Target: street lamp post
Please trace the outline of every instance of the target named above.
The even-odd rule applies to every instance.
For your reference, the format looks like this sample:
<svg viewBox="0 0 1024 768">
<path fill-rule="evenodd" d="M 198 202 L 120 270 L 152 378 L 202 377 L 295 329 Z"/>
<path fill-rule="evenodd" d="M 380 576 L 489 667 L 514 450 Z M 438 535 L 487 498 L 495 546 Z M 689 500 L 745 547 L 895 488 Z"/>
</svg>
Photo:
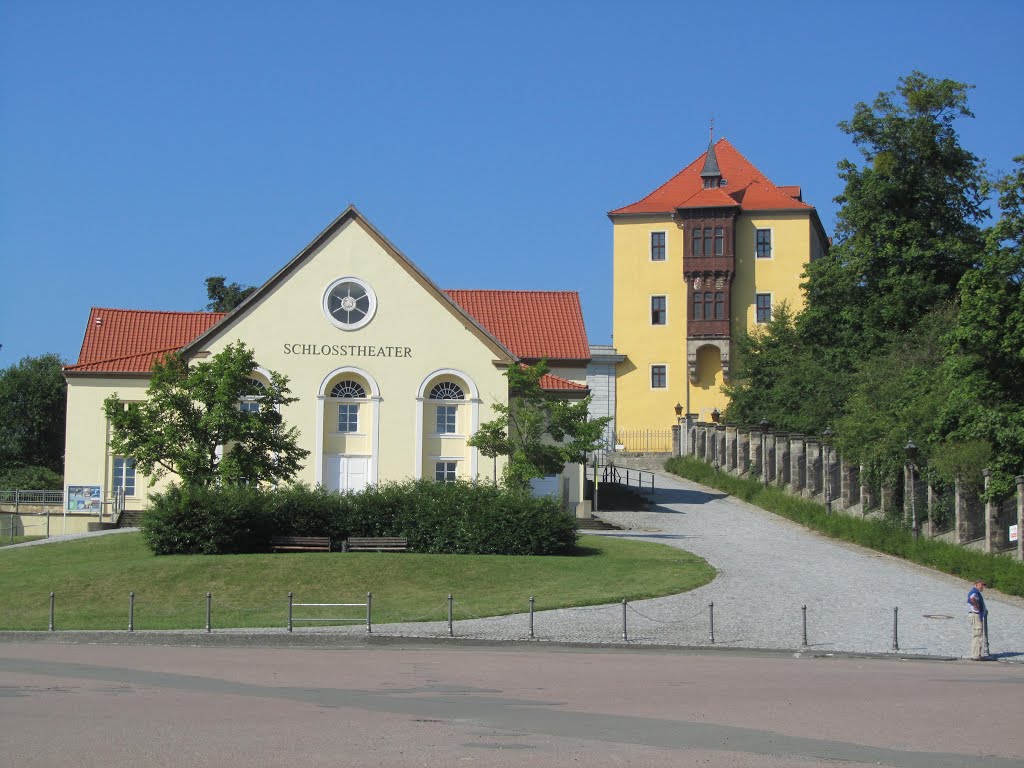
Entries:
<svg viewBox="0 0 1024 768">
<path fill-rule="evenodd" d="M 910 477 L 910 495 L 912 522 L 912 535 L 915 540 L 919 537 L 916 514 L 916 506 L 915 497 L 916 483 L 915 479 L 916 463 L 918 452 L 918 448 L 910 439 L 905 447 L 905 451 L 908 462 Z"/>
<path fill-rule="evenodd" d="M 689 436 L 686 437 L 686 448 L 684 451 L 684 440 L 682 432 L 682 418 L 683 406 L 678 402 L 674 407 L 674 411 L 676 419 L 676 434 L 678 453 L 676 454 L 680 456 L 689 452 L 688 447 Z"/>
<path fill-rule="evenodd" d="M 832 430 L 827 426 L 822 435 L 823 448 L 825 453 L 823 466 L 824 478 L 825 508 L 828 514 L 832 513 L 831 485 L 831 449 L 830 442 L 833 436 Z"/>
<path fill-rule="evenodd" d="M 768 420 L 764 419 L 760 422 L 761 432 L 761 464 L 762 484 L 768 486 L 768 468 L 767 445 L 767 432 L 770 426 Z"/>
</svg>

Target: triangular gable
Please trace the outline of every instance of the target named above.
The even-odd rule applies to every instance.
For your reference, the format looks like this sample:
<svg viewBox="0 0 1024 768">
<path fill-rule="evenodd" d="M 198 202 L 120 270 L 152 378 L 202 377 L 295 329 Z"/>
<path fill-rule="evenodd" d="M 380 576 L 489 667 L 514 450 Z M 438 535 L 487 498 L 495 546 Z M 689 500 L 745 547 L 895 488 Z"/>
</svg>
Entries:
<svg viewBox="0 0 1024 768">
<path fill-rule="evenodd" d="M 506 364 L 516 361 L 517 357 L 506 346 L 439 288 L 407 257 L 374 227 L 353 205 L 349 205 L 342 213 L 281 269 L 216 324 L 200 335 L 181 350 L 186 357 L 193 356 L 217 336 L 224 333 L 235 323 L 251 311 L 268 293 L 294 273 L 346 224 L 355 223 L 361 227 L 416 281 L 448 311 L 457 318 L 467 324 L 476 337 L 489 348 L 496 357 L 496 362 Z"/>
</svg>

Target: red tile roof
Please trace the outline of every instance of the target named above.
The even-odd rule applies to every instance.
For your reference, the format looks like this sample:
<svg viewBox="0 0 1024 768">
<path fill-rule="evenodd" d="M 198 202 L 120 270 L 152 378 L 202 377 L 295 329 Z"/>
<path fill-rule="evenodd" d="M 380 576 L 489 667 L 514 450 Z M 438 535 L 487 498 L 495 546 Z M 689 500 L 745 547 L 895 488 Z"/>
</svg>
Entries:
<svg viewBox="0 0 1024 768">
<path fill-rule="evenodd" d="M 449 296 L 518 357 L 527 359 L 544 358 L 551 360 L 588 360 L 589 351 L 578 294 L 573 292 L 509 291 L 489 290 L 458 290 L 447 292 Z M 224 313 L 198 312 L 170 312 L 92 308 L 77 364 L 64 368 L 69 372 L 147 373 L 161 355 L 181 349 L 224 317 Z M 553 389 L 572 389 L 579 386 L 565 380 L 561 386 L 551 376 Z"/>
<path fill-rule="evenodd" d="M 527 360 L 545 358 L 552 360 L 589 360 L 590 354 L 578 294 L 573 291 L 454 290 L 446 290 L 447 294 L 511 351 L 517 356 Z"/>
<path fill-rule="evenodd" d="M 92 308 L 77 364 L 65 367 L 65 371 L 135 373 L 145 373 L 151 370 L 153 362 L 166 353 L 176 351 L 224 317 L 224 313 L 200 312 L 170 312 L 100 308 Z"/>
<path fill-rule="evenodd" d="M 542 389 L 548 391 L 558 391 L 562 392 L 569 391 L 585 393 L 589 391 L 589 387 L 563 378 L 552 374 L 544 374 L 539 381 L 539 383 Z"/>
<path fill-rule="evenodd" d="M 653 213 L 669 213 L 680 208 L 694 208 L 740 206 L 745 211 L 791 209 L 813 210 L 813 206 L 807 205 L 800 200 L 800 187 L 777 187 L 724 138 L 715 143 L 715 152 L 726 187 L 704 190 L 701 174 L 707 152 L 702 154 L 670 180 L 636 203 L 611 211 L 609 215 Z"/>
</svg>

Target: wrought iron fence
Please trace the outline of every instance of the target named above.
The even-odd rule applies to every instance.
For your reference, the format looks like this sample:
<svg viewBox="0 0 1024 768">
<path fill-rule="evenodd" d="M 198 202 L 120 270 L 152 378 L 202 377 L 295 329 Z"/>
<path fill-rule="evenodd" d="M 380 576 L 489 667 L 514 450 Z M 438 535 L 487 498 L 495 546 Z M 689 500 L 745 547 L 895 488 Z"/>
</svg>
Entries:
<svg viewBox="0 0 1024 768">
<path fill-rule="evenodd" d="M 615 432 L 615 441 L 616 447 L 623 446 L 620 450 L 628 452 L 649 453 L 668 453 L 672 451 L 672 429 L 663 430 L 647 429 L 620 429 Z"/>
</svg>

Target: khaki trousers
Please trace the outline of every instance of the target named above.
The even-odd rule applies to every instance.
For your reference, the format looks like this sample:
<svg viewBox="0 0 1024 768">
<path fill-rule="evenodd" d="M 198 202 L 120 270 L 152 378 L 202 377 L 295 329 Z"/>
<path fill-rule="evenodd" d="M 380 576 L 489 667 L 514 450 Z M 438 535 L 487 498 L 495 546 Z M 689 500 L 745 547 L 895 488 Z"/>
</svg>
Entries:
<svg viewBox="0 0 1024 768">
<path fill-rule="evenodd" d="M 971 659 L 979 659 L 989 655 L 989 650 L 984 635 L 984 624 L 978 613 L 969 613 L 972 631 L 971 654 Z"/>
</svg>

